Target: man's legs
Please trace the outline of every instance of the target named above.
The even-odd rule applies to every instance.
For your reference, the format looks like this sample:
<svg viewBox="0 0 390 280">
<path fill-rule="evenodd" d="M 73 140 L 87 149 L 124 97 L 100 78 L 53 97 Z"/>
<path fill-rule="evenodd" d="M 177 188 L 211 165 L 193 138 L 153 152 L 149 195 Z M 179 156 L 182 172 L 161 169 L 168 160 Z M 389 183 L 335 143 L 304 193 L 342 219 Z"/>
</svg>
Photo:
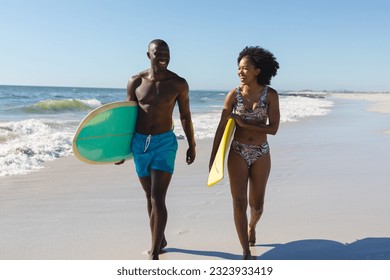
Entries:
<svg viewBox="0 0 390 280">
<path fill-rule="evenodd" d="M 152 169 L 150 177 L 145 177 L 139 178 L 142 186 L 146 194 L 147 200 L 147 204 L 148 212 L 150 220 L 150 224 L 152 241 L 152 247 L 150 251 L 150 259 L 157 259 L 161 249 L 166 246 L 166 242 L 164 234 L 165 227 L 167 222 L 167 211 L 165 203 L 165 200 L 168 187 L 171 180 L 172 174 L 167 172 Z"/>
</svg>

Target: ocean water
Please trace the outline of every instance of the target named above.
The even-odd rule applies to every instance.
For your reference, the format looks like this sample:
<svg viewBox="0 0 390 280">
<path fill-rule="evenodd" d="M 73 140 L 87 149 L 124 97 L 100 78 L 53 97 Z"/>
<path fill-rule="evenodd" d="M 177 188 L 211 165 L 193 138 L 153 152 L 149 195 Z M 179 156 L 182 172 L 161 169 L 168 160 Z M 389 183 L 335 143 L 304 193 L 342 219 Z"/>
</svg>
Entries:
<svg viewBox="0 0 390 280">
<path fill-rule="evenodd" d="M 0 86 L 0 177 L 19 174 L 25 174 L 41 168 L 43 162 L 60 158 L 72 154 L 72 141 L 74 133 L 79 123 L 88 112 L 104 104 L 125 99 L 126 93 L 125 89 L 85 88 L 59 87 L 10 86 Z M 227 91 L 190 91 L 190 103 L 196 139 L 202 139 L 213 138 L 220 116 L 223 104 Z M 300 93 L 280 92 L 281 122 L 299 121 L 303 117 L 327 114 L 333 105 L 332 101 L 326 99 L 327 93 L 311 92 Z M 185 137 L 182 129 L 176 108 L 174 115 L 175 132 L 178 137 Z"/>
</svg>

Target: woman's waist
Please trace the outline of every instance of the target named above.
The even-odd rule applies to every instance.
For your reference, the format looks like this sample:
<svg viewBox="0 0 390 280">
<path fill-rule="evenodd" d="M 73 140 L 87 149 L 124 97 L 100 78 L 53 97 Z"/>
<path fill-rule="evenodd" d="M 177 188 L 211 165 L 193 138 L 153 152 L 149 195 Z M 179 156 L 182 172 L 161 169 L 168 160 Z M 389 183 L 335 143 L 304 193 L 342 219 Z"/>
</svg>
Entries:
<svg viewBox="0 0 390 280">
<path fill-rule="evenodd" d="M 241 130 L 236 130 L 235 134 L 233 139 L 243 144 L 254 145 L 260 145 L 268 142 L 267 138 L 267 134 L 263 133 L 243 133 L 239 131 Z"/>
</svg>

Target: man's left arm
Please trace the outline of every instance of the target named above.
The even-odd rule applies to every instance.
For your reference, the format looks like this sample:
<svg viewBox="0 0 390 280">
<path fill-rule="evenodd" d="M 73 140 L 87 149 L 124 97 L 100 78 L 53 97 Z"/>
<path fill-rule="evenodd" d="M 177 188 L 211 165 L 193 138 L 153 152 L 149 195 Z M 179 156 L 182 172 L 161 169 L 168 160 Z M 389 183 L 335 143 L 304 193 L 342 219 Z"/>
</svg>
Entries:
<svg viewBox="0 0 390 280">
<path fill-rule="evenodd" d="M 194 132 L 191 115 L 190 109 L 189 94 L 189 87 L 186 81 L 183 78 L 180 88 L 180 92 L 177 100 L 178 102 L 180 117 L 181 123 L 188 142 L 189 147 L 187 151 L 186 158 L 186 163 L 191 164 L 195 159 L 196 152 L 195 149 L 196 145 L 195 141 Z"/>
</svg>

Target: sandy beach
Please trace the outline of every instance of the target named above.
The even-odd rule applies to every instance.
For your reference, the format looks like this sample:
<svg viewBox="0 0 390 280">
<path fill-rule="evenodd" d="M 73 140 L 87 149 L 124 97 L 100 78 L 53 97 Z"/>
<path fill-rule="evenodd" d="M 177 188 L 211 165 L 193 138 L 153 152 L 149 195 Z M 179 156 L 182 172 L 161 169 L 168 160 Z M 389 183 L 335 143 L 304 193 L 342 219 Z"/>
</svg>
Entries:
<svg viewBox="0 0 390 280">
<path fill-rule="evenodd" d="M 257 230 L 257 242 L 251 253 L 260 260 L 345 260 L 390 259 L 389 187 L 390 177 L 390 94 L 342 94 L 329 97 L 336 103 L 331 112 L 325 116 L 305 118 L 297 122 L 283 123 L 277 135 L 269 137 L 272 159 L 272 169 L 267 190 L 264 213 Z M 150 237 L 146 207 L 146 200 L 135 173 L 133 162 L 129 161 L 121 166 L 107 165 L 87 165 L 70 156 L 44 164 L 45 168 L 27 175 L 0 177 L 0 260 L 145 260 L 150 244 Z M 230 192 L 227 178 L 209 189 L 206 184 L 209 156 L 213 140 L 197 140 L 197 161 L 188 167 L 185 161 L 186 140 L 180 140 L 175 173 L 167 196 L 168 218 L 166 233 L 168 245 L 161 259 L 170 260 L 241 260 L 241 250 L 233 222 Z"/>
</svg>

